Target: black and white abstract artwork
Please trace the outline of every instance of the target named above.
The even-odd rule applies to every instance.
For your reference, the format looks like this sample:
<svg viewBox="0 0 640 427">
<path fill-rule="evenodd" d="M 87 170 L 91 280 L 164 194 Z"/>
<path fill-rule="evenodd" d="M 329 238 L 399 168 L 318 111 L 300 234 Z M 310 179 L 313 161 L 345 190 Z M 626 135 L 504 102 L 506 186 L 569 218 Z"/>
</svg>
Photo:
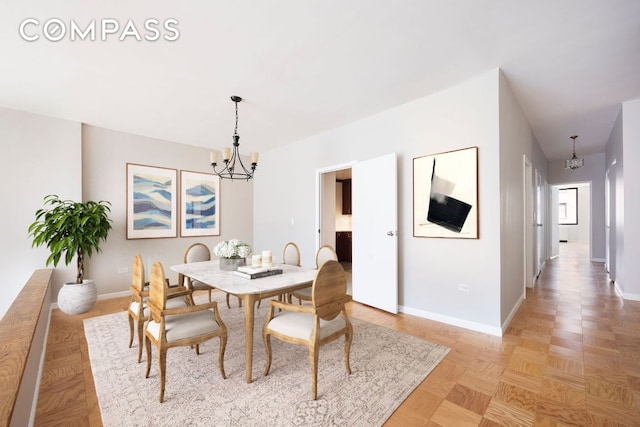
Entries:
<svg viewBox="0 0 640 427">
<path fill-rule="evenodd" d="M 478 147 L 472 147 L 464 149 L 419 157 L 413 159 L 413 171 L 414 237 L 457 238 L 478 239 Z"/>
</svg>

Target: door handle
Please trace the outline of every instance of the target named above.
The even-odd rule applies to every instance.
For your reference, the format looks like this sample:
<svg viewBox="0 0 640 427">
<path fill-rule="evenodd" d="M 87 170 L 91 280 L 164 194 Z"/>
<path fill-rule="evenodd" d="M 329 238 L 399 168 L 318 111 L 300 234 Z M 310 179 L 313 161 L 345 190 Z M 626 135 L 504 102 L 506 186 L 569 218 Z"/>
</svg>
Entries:
<svg viewBox="0 0 640 427">
<path fill-rule="evenodd" d="M 387 231 L 387 236 L 393 236 L 397 234 L 397 230 L 396 232 L 392 231 Z"/>
</svg>

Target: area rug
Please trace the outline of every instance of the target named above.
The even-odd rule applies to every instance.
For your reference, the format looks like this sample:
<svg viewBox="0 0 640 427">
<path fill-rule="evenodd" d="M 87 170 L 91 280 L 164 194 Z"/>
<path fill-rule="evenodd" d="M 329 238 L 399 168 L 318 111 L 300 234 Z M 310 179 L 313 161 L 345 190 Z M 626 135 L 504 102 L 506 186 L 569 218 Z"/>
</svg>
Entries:
<svg viewBox="0 0 640 427">
<path fill-rule="evenodd" d="M 156 350 L 152 349 L 152 366 L 149 379 L 144 379 L 145 361 L 137 363 L 137 339 L 132 348 L 128 348 L 128 328 L 127 313 L 123 312 L 86 319 L 84 327 L 103 424 L 107 426 L 324 426 L 332 425 L 363 426 L 381 425 L 449 352 L 447 347 L 352 318 L 354 337 L 351 350 L 351 375 L 346 374 L 343 358 L 344 340 L 340 339 L 321 347 L 318 374 L 318 400 L 311 400 L 310 366 L 307 347 L 283 343 L 272 337 L 273 360 L 269 375 L 264 377 L 265 353 L 261 332 L 268 304 L 265 300 L 256 311 L 254 347 L 253 382 L 247 385 L 244 373 L 244 315 L 242 307 L 227 308 L 220 292 L 215 292 L 229 336 L 225 356 L 226 379 L 222 379 L 217 366 L 218 338 L 201 344 L 199 357 L 191 348 L 170 348 L 167 357 L 167 376 L 164 403 L 159 403 L 159 376 Z"/>
</svg>

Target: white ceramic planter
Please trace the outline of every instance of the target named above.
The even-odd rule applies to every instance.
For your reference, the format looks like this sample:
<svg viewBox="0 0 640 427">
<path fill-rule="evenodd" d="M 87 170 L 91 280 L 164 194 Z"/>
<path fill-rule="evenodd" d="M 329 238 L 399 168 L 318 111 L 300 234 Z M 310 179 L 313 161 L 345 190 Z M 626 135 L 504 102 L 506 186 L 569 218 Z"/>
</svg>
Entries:
<svg viewBox="0 0 640 427">
<path fill-rule="evenodd" d="M 84 280 L 82 284 L 70 283 L 65 283 L 59 292 L 57 301 L 59 309 L 67 314 L 73 315 L 87 312 L 94 306 L 97 299 L 97 288 L 93 280 Z"/>
</svg>

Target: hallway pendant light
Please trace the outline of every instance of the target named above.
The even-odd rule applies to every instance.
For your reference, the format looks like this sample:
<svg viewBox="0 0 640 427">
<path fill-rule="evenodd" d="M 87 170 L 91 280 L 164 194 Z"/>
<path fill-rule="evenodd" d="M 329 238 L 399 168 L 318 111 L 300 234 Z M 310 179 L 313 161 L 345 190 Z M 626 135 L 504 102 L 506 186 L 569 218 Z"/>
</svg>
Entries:
<svg viewBox="0 0 640 427">
<path fill-rule="evenodd" d="M 571 159 L 567 160 L 565 160 L 565 169 L 569 169 L 574 170 L 579 168 L 583 166 L 584 164 L 584 159 L 582 158 L 578 158 L 575 151 L 575 139 L 579 136 L 575 135 L 574 135 L 570 137 L 573 141 L 573 153 Z"/>
<path fill-rule="evenodd" d="M 211 165 L 215 173 L 221 178 L 235 180 L 248 180 L 252 178 L 257 166 L 258 156 L 257 152 L 250 152 L 250 160 L 251 164 L 249 169 L 246 168 L 242 161 L 239 151 L 239 136 L 237 132 L 238 124 L 238 103 L 242 101 L 242 98 L 238 96 L 231 96 L 231 100 L 235 103 L 235 127 L 233 137 L 233 147 L 227 147 L 223 148 L 222 153 L 223 164 L 220 170 L 216 169 L 218 165 L 219 158 L 221 153 L 217 151 L 210 152 L 210 159 Z"/>
</svg>

